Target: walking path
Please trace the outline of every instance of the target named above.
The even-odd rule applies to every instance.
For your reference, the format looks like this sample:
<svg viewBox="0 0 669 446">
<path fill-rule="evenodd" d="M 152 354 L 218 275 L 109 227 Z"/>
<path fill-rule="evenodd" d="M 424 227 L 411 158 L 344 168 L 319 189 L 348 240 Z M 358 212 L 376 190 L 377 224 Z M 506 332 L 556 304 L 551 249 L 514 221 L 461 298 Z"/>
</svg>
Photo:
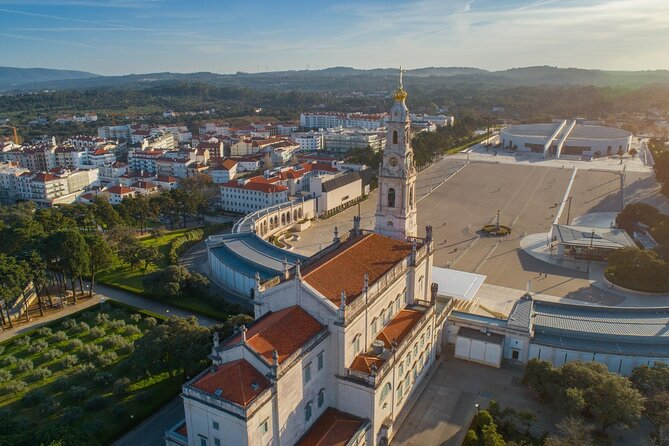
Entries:
<svg viewBox="0 0 669 446">
<path fill-rule="evenodd" d="M 182 317 L 195 316 L 200 324 L 209 327 L 221 322 L 214 319 L 210 318 L 157 301 L 152 300 L 132 293 L 98 284 L 95 287 L 95 295 L 91 298 L 79 298 L 77 305 L 67 305 L 65 308 L 46 311 L 44 317 L 31 317 L 29 322 L 14 321 L 14 328 L 7 329 L 0 333 L 0 342 L 24 333 L 58 319 L 100 303 L 106 299 L 109 299 L 124 303 L 132 306 L 166 316 L 177 316 Z"/>
</svg>

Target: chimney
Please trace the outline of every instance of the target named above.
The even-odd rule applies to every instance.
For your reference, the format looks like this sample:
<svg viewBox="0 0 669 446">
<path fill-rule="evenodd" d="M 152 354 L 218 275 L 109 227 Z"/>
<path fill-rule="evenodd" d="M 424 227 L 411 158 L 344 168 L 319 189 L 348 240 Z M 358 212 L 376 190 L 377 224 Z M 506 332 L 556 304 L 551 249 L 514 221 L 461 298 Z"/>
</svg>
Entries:
<svg viewBox="0 0 669 446">
<path fill-rule="evenodd" d="M 246 333 L 247 333 L 247 329 L 245 325 L 241 325 L 240 330 L 242 339 L 242 343 L 246 344 L 245 343 L 247 342 L 247 338 Z"/>
<path fill-rule="evenodd" d="M 353 224 L 354 222 L 353 230 L 353 234 L 355 235 L 359 235 L 362 233 L 361 228 L 361 217 L 357 215 L 353 217 Z"/>
<path fill-rule="evenodd" d="M 336 225 L 334 228 L 334 232 L 333 243 L 338 243 L 340 241 L 338 233 L 338 229 Z"/>
<path fill-rule="evenodd" d="M 284 280 L 287 280 L 289 276 L 289 271 L 287 259 L 284 256 L 283 262 L 282 260 L 283 276 Z"/>
</svg>

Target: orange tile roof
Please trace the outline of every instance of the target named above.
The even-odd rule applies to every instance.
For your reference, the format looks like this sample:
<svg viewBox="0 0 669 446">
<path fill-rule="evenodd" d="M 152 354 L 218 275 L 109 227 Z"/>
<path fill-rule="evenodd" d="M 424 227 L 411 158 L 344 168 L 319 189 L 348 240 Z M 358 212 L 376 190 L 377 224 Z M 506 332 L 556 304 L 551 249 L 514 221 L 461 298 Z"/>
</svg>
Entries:
<svg viewBox="0 0 669 446">
<path fill-rule="evenodd" d="M 376 339 L 384 342 L 386 348 L 391 348 L 393 340 L 398 344 L 400 344 L 418 322 L 424 313 L 420 311 L 408 309 L 404 309 L 399 311 L 377 336 Z"/>
<path fill-rule="evenodd" d="M 247 340 L 247 345 L 263 357 L 270 365 L 273 361 L 273 351 L 277 350 L 279 358 L 279 364 L 322 330 L 324 326 L 299 306 L 293 306 L 276 312 L 270 313 L 254 322 L 248 329 L 246 334 Z M 237 335 L 226 342 L 226 345 L 233 345 L 239 343 L 242 335 Z"/>
<path fill-rule="evenodd" d="M 106 191 L 113 194 L 122 195 L 124 195 L 132 193 L 134 193 L 133 189 L 129 187 L 121 186 L 116 185 L 111 187 Z"/>
<path fill-rule="evenodd" d="M 185 437 L 187 437 L 187 423 L 184 421 L 176 430 L 177 433 L 184 436 Z"/>
<path fill-rule="evenodd" d="M 255 181 L 252 179 L 241 185 L 237 180 L 233 180 L 228 182 L 221 185 L 223 187 L 229 187 L 239 189 L 245 189 L 259 191 L 265 193 L 276 193 L 286 191 L 289 189 L 283 185 L 270 184 L 269 185 L 267 181 L 263 182 Z"/>
<path fill-rule="evenodd" d="M 270 387 L 270 383 L 268 379 L 247 361 L 244 358 L 218 366 L 212 373 L 208 373 L 192 384 L 193 387 L 211 394 L 216 395 L 217 390 L 220 390 L 218 397 L 242 406 L 246 406 L 265 390 Z"/>
<path fill-rule="evenodd" d="M 318 419 L 298 442 L 296 446 L 345 446 L 361 428 L 365 420 L 329 407 Z"/>
<path fill-rule="evenodd" d="M 408 309 L 402 309 L 393 318 L 379 333 L 374 340 L 382 340 L 386 348 L 391 349 L 393 340 L 399 345 L 416 325 L 425 313 L 420 311 Z M 383 358 L 369 354 L 362 353 L 356 356 L 351 364 L 350 368 L 357 371 L 370 374 L 372 370 L 372 365 L 376 366 L 377 370 L 386 361 Z"/>
<path fill-rule="evenodd" d="M 374 233 L 370 233 L 352 238 L 343 243 L 337 250 L 303 269 L 303 279 L 324 296 L 339 306 L 341 291 L 345 291 L 348 305 L 363 291 L 364 281 L 364 274 L 368 273 L 369 283 L 373 283 L 411 253 L 412 247 L 411 243 L 400 241 Z"/>
<path fill-rule="evenodd" d="M 354 359 L 350 367 L 351 369 L 365 373 L 370 374 L 372 370 L 372 366 L 376 366 L 377 370 L 386 361 L 379 357 L 362 354 L 358 354 Z"/>
</svg>

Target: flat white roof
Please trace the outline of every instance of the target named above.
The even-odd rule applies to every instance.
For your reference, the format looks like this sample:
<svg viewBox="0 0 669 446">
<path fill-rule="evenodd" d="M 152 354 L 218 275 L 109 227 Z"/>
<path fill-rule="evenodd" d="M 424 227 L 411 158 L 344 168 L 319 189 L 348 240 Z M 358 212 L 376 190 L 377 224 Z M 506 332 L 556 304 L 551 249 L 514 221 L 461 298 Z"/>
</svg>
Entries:
<svg viewBox="0 0 669 446">
<path fill-rule="evenodd" d="M 437 296 L 451 297 L 462 300 L 469 301 L 474 297 L 485 280 L 486 276 L 462 271 L 438 267 L 432 267 L 432 282 L 438 285 Z"/>
</svg>

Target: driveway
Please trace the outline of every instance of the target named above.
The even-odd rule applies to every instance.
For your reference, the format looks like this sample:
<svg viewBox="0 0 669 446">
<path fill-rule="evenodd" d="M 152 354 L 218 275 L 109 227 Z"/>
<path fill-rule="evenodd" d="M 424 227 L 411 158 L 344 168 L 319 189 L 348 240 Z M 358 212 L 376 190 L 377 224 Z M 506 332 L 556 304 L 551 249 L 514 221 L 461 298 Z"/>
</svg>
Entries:
<svg viewBox="0 0 669 446">
<path fill-rule="evenodd" d="M 166 431 L 174 426 L 180 421 L 184 419 L 184 409 L 181 397 L 177 397 L 154 414 L 141 423 L 112 444 L 112 446 L 135 446 L 139 445 L 146 446 L 163 446 L 165 442 L 164 436 Z"/>
</svg>

